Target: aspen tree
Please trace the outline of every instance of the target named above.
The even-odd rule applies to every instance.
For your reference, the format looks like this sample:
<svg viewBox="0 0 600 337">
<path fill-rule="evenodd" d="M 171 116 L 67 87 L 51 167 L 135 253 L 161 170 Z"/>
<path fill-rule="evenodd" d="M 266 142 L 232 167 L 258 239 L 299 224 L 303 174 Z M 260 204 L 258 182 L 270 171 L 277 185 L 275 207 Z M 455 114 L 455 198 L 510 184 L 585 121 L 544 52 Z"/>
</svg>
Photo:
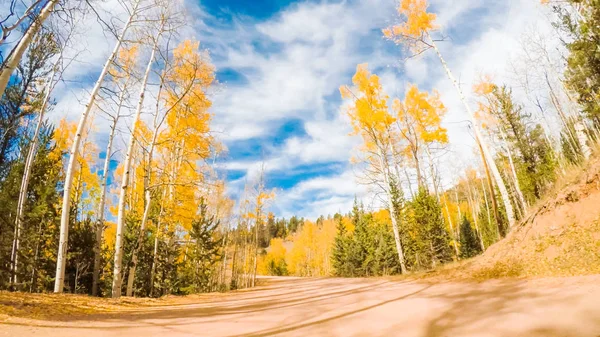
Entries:
<svg viewBox="0 0 600 337">
<path fill-rule="evenodd" d="M 135 0 L 129 16 L 118 37 L 114 48 L 103 67 L 97 80 L 90 94 L 90 96 L 82 112 L 70 152 L 70 156 L 65 178 L 61 216 L 60 234 L 54 291 L 56 293 L 62 293 L 64 284 L 64 275 L 66 266 L 69 224 L 71 201 L 70 199 L 74 172 L 80 147 L 81 139 L 83 131 L 87 124 L 87 120 L 96 101 L 98 93 L 109 70 L 110 66 L 115 59 L 124 41 L 131 26 L 138 15 L 142 0 Z"/>
<path fill-rule="evenodd" d="M 34 15 L 36 8 L 40 5 L 43 0 L 36 0 L 27 7 L 24 10 L 22 15 L 18 15 L 15 13 L 17 2 L 16 0 L 11 0 L 9 6 L 9 10 L 11 13 L 4 19 L 0 21 L 0 46 L 4 43 L 11 33 L 15 30 L 30 17 Z M 13 14 L 17 16 L 16 20 L 9 24 L 4 25 Z"/>
<path fill-rule="evenodd" d="M 20 237 L 23 221 L 25 205 L 27 198 L 30 176 L 38 146 L 40 131 L 44 122 L 45 114 L 50 104 L 51 95 L 56 85 L 59 81 L 64 70 L 60 68 L 63 61 L 62 50 L 52 66 L 43 91 L 43 97 L 41 105 L 39 109 L 37 122 L 27 154 L 20 188 L 15 219 L 15 235 L 13 241 L 13 247 L 11 255 L 11 264 L 13 277 L 12 280 L 13 285 L 18 283 L 18 262 L 20 241 Z M 48 42 L 53 45 L 53 49 L 59 49 L 60 47 L 55 40 Z M 48 37 L 39 37 L 43 39 Z"/>
<path fill-rule="evenodd" d="M 473 90 L 477 96 L 483 100 L 483 101 L 478 102 L 478 109 L 475 114 L 475 118 L 480 121 L 481 128 L 485 130 L 496 131 L 504 145 L 505 146 L 501 146 L 505 151 L 509 161 L 509 165 L 511 173 L 512 180 L 515 186 L 515 191 L 517 195 L 517 199 L 523 212 L 527 212 L 527 205 L 522 191 L 514 162 L 514 157 L 506 136 L 506 131 L 494 116 L 501 109 L 493 95 L 494 90 L 497 90 L 497 86 L 491 82 L 490 76 L 484 75 L 480 81 L 473 86 Z"/>
<path fill-rule="evenodd" d="M 514 213 L 509 194 L 505 184 L 495 163 L 492 153 L 484 139 L 479 128 L 476 123 L 474 114 L 458 82 L 452 73 L 436 44 L 436 40 L 430 34 L 438 28 L 435 23 L 436 15 L 432 13 L 427 12 L 428 5 L 426 0 L 401 0 L 397 8 L 399 14 L 405 18 L 405 22 L 390 27 L 383 30 L 384 36 L 397 44 L 403 44 L 416 54 L 421 54 L 429 49 L 433 49 L 438 57 L 448 77 L 453 84 L 473 126 L 476 140 L 480 143 L 483 154 L 491 170 L 502 197 L 510 227 L 514 223 L 515 219 Z"/>
<path fill-rule="evenodd" d="M 117 298 L 121 296 L 122 268 L 123 237 L 123 230 L 125 218 L 125 204 L 129 182 L 134 146 L 136 142 L 136 131 L 139 126 L 149 78 L 153 63 L 155 62 L 155 54 L 160 42 L 161 37 L 164 32 L 164 20 L 154 39 L 151 54 L 142 80 L 138 102 L 134 113 L 134 117 L 132 123 L 132 128 L 128 144 L 127 151 L 124 161 L 124 171 L 122 179 L 119 199 L 118 204 L 117 227 L 116 232 L 114 268 L 112 291 L 112 297 Z"/>
<path fill-rule="evenodd" d="M 388 112 L 388 97 L 383 91 L 378 77 L 369 72 L 366 64 L 360 64 L 352 80 L 357 90 L 357 94 L 346 86 L 342 86 L 340 90 L 342 97 L 353 101 L 353 105 L 348 108 L 347 113 L 351 120 L 355 135 L 361 135 L 364 144 L 362 149 L 370 166 L 378 177 L 373 177 L 379 184 L 386 196 L 391 219 L 395 242 L 402 273 L 407 272 L 399 231 L 398 219 L 399 211 L 393 201 L 392 188 L 393 180 L 400 180 L 393 177 L 389 171 L 391 150 L 389 143 L 391 125 L 395 122 L 395 118 Z"/>
<path fill-rule="evenodd" d="M 0 97 L 3 96 L 12 74 L 19 64 L 25 52 L 33 40 L 40 30 L 46 20 L 51 14 L 55 7 L 61 0 L 49 0 L 42 8 L 25 32 L 2 66 L 0 70 Z M 35 11 L 35 7 L 26 9 L 26 13 Z M 3 29 L 3 41 L 6 37 L 4 35 L 6 31 Z M 25 15 L 23 17 L 24 20 Z"/>
<path fill-rule="evenodd" d="M 123 48 L 119 54 L 118 66 L 111 75 L 115 79 L 115 83 L 120 91 L 119 97 L 117 101 L 116 112 L 113 114 L 108 114 L 111 121 L 110 131 L 107 146 L 105 150 L 105 157 L 103 165 L 103 171 L 100 194 L 100 200 L 98 206 L 96 218 L 96 240 L 94 250 L 94 260 L 92 290 L 92 296 L 98 295 L 98 285 L 100 269 L 101 250 L 104 228 L 106 198 L 110 165 L 111 157 L 112 159 L 113 144 L 117 126 L 120 119 L 125 102 L 129 93 L 129 88 L 137 57 L 137 47 Z"/>
</svg>

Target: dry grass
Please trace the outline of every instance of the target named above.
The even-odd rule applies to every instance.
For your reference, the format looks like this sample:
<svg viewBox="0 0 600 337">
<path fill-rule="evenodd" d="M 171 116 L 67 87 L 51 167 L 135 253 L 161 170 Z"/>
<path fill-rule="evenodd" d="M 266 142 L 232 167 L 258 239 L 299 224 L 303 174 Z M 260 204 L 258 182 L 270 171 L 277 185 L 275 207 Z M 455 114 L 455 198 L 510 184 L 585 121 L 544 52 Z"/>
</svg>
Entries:
<svg viewBox="0 0 600 337">
<path fill-rule="evenodd" d="M 100 298 L 83 295 L 63 294 L 35 294 L 14 292 L 0 291 L 0 315 L 40 319 L 50 318 L 57 319 L 101 313 L 111 313 L 143 307 L 153 306 L 168 305 L 174 302 L 173 298 L 155 299 L 126 298 L 118 299 Z"/>
<path fill-rule="evenodd" d="M 95 314 L 116 314 L 128 311 L 136 311 L 165 306 L 172 306 L 189 304 L 194 302 L 212 300 L 224 295 L 219 293 L 184 296 L 167 296 L 159 299 L 151 298 L 132 298 L 124 297 L 117 299 L 92 297 L 85 295 L 63 294 L 35 294 L 15 292 L 0 291 L 0 321 L 3 315 L 7 316 L 36 319 L 68 320 L 77 317 Z"/>
<path fill-rule="evenodd" d="M 527 278 L 585 275 L 600 274 L 600 206 L 600 160 L 596 158 L 583 167 L 571 167 L 548 194 L 546 198 L 533 207 L 524 221 L 516 225 L 506 238 L 488 248 L 485 254 L 476 258 L 447 265 L 433 271 L 411 275 L 412 278 L 434 282 L 454 280 L 473 281 L 510 277 Z"/>
<path fill-rule="evenodd" d="M 92 315 L 112 315 L 125 312 L 150 310 L 162 307 L 186 305 L 202 302 L 218 301 L 229 294 L 239 292 L 245 292 L 252 289 L 241 289 L 227 293 L 212 293 L 183 296 L 166 296 L 159 298 L 145 298 L 123 297 L 118 299 L 94 297 L 85 295 L 44 293 L 46 294 L 0 291 L 0 321 L 7 316 L 45 320 L 65 320 Z M 268 286 L 268 282 L 264 280 L 257 280 L 257 286 Z"/>
</svg>

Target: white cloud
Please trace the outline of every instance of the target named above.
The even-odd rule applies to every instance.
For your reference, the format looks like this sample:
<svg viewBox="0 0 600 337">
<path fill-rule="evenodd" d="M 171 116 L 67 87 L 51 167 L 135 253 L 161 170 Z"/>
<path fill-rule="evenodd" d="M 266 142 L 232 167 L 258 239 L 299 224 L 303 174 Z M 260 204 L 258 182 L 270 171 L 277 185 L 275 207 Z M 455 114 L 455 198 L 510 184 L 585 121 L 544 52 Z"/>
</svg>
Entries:
<svg viewBox="0 0 600 337">
<path fill-rule="evenodd" d="M 233 153 L 229 161 L 220 164 L 222 169 L 246 172 L 248 180 L 258 173 L 264 160 L 266 172 L 283 171 L 294 172 L 295 167 L 333 162 L 341 163 L 337 169 L 326 176 L 300 180 L 294 187 L 279 192 L 275 207 L 281 215 L 297 214 L 313 217 L 323 214 L 349 210 L 355 194 L 373 200 L 366 187 L 357 184 L 349 159 L 358 140 L 349 136 L 350 128 L 338 105 L 338 86 L 349 83 L 357 64 L 367 62 L 372 70 L 377 69 L 385 89 L 393 96 L 402 96 L 408 82 L 438 90 L 449 110 L 446 122 L 453 145 L 468 157 L 472 141 L 464 122 L 467 118 L 455 90 L 432 52 L 402 63 L 401 48 L 382 38 L 379 30 L 397 20 L 393 1 L 383 0 L 310 3 L 305 2 L 290 6 L 266 21 L 259 22 L 252 18 L 235 16 L 229 25 L 215 19 L 194 1 L 186 0 L 198 40 L 210 47 L 217 69 L 231 69 L 243 76 L 245 81 L 226 83 L 213 94 L 214 127 L 218 137 L 228 143 L 270 136 L 285 120 L 296 119 L 302 121 L 306 134 L 292 135 L 279 144 L 262 144 L 269 150 L 266 154 L 258 153 L 250 159 L 240 160 Z M 538 22 L 543 28 L 548 26 L 535 3 L 529 0 L 500 1 L 469 0 L 459 1 L 433 0 L 431 8 L 439 12 L 438 22 L 447 34 L 459 33 L 461 40 L 450 34 L 448 41 L 438 44 L 467 95 L 479 72 L 494 72 L 503 80 L 512 80 L 504 74 L 510 58 L 519 47 L 519 38 L 528 25 Z M 69 73 L 75 80 L 92 79 L 113 45 L 111 38 L 105 38 L 99 25 L 91 20 L 83 42 L 88 51 L 85 55 L 89 64 L 81 63 Z M 75 90 L 70 85 L 58 93 L 57 113 L 72 116 L 80 111 L 80 99 L 85 97 L 85 89 Z M 230 189 L 234 194 L 242 189 L 246 176 L 230 183 Z M 113 8 L 116 0 L 110 0 L 105 8 Z M 181 34 L 186 37 L 194 34 L 191 30 Z"/>
</svg>

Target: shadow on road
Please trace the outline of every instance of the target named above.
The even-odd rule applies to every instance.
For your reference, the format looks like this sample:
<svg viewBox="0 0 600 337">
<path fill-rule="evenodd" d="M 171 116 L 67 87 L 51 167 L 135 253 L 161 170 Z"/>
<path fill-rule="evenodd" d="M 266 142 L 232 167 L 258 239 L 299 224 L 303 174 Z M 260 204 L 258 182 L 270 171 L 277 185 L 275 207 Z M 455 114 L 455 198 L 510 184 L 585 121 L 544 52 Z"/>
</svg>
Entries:
<svg viewBox="0 0 600 337">
<path fill-rule="evenodd" d="M 572 313 L 582 295 L 567 291 L 568 287 L 536 287 L 520 280 L 499 280 L 481 283 L 453 283 L 427 284 L 418 282 L 350 279 L 305 279 L 278 282 L 252 290 L 235 292 L 204 301 L 198 296 L 198 303 L 115 314 L 103 314 L 72 319 L 68 322 L 8 323 L 40 327 L 88 329 L 112 331 L 140 328 L 154 328 L 185 334 L 198 333 L 198 327 L 214 329 L 221 335 L 255 337 L 292 334 L 308 336 L 319 335 L 335 331 L 336 327 L 353 326 L 368 329 L 369 335 L 390 336 L 402 335 L 407 327 L 423 332 L 420 336 L 442 337 L 463 335 L 468 332 L 477 337 L 477 331 L 492 332 L 508 335 L 504 330 L 485 330 L 503 328 L 502 323 L 510 328 L 520 321 L 538 318 L 546 303 L 551 303 L 567 313 Z M 528 331 L 522 336 L 579 336 L 563 325 L 555 324 L 549 319 L 537 325 L 523 325 Z M 600 310 L 587 310 L 578 317 L 591 327 L 600 327 Z M 386 317 L 380 326 L 366 326 L 383 312 Z"/>
</svg>

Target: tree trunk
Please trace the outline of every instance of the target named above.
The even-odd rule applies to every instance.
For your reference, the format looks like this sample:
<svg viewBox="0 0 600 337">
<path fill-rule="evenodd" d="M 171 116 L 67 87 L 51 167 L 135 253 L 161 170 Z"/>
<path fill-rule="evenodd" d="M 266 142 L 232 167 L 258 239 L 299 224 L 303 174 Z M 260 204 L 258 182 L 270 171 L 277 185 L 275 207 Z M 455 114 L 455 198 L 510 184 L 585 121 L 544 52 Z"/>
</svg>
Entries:
<svg viewBox="0 0 600 337">
<path fill-rule="evenodd" d="M 70 208 L 70 196 L 77 155 L 78 154 L 83 131 L 86 125 L 87 119 L 94 105 L 98 93 L 104 79 L 109 70 L 110 64 L 113 62 L 119 51 L 126 34 L 131 25 L 136 13 L 141 0 L 137 0 L 127 22 L 124 27 L 111 54 L 107 60 L 93 88 L 89 99 L 82 113 L 70 153 L 69 162 L 65 178 L 62 207 L 59 244 L 54 292 L 59 293 L 63 292 L 64 282 L 64 277 L 67 255 Z"/>
<path fill-rule="evenodd" d="M 256 281 L 257 266 L 258 250 L 258 231 L 260 215 L 260 212 L 257 212 L 257 220 L 255 226 L 255 243 L 254 252 L 253 269 L 253 273 L 252 278 L 251 287 L 255 287 Z"/>
<path fill-rule="evenodd" d="M 158 110 L 154 120 L 155 128 L 151 142 L 148 156 L 146 174 L 144 181 L 145 197 L 145 206 L 136 245 L 134 247 L 132 254 L 132 264 L 128 276 L 126 296 L 133 296 L 133 286 L 138 260 L 138 254 L 139 250 L 143 244 L 143 240 L 150 209 L 152 199 L 150 187 L 151 182 L 153 154 L 158 135 L 159 128 L 157 122 Z"/>
<path fill-rule="evenodd" d="M 110 160 L 112 153 L 113 142 L 122 104 L 124 100 L 125 90 L 124 87 L 119 99 L 119 105 L 116 117 L 114 117 L 109 136 L 108 143 L 105 154 L 105 159 L 103 167 L 103 175 L 100 194 L 100 199 L 97 213 L 96 232 L 96 238 L 94 248 L 93 282 L 92 285 L 92 296 L 98 296 L 98 287 L 101 259 L 101 249 L 104 227 L 104 211 L 106 199 L 106 192 L 108 180 L 108 173 L 110 166 Z"/>
<path fill-rule="evenodd" d="M 47 18 L 49 17 L 59 0 L 49 0 L 41 10 L 39 14 L 26 31 L 19 42 L 11 52 L 8 59 L 4 63 L 0 73 L 0 97 L 2 97 L 10 80 L 11 75 L 18 66 L 25 52 L 31 43 L 34 37 L 38 32 Z"/>
<path fill-rule="evenodd" d="M 479 146 L 483 164 L 486 175 L 486 178 L 492 203 L 492 206 L 496 222 L 497 231 L 500 235 L 501 231 L 501 223 L 499 209 L 497 203 L 493 181 L 489 169 L 489 167 L 483 155 L 483 151 L 481 150 L 481 146 L 479 142 L 477 142 L 478 146 Z"/>
<path fill-rule="evenodd" d="M 116 236 L 114 268 L 112 291 L 112 297 L 117 298 L 121 296 L 121 283 L 122 279 L 121 272 L 122 268 L 123 232 L 125 217 L 125 204 L 127 193 L 132 162 L 133 150 L 134 148 L 137 126 L 139 122 L 144 101 L 147 84 L 158 44 L 162 30 L 161 28 L 154 44 L 150 58 L 145 71 L 140 90 L 140 94 L 133 121 L 131 132 L 124 164 L 124 172 L 122 180 L 119 200 L 118 205 L 118 210 Z"/>
<path fill-rule="evenodd" d="M 576 119 L 574 126 L 576 134 L 577 137 L 579 142 L 582 154 L 584 158 L 584 160 L 588 160 L 591 155 L 591 151 L 588 145 L 587 144 L 587 137 L 584 131 L 584 127 L 582 122 L 578 119 Z"/>
<path fill-rule="evenodd" d="M 506 186 L 494 161 L 492 154 L 484 141 L 471 109 L 462 91 L 458 82 L 454 77 L 447 64 L 441 54 L 435 43 L 431 39 L 431 45 L 437 54 L 449 78 L 452 82 L 459 95 L 460 99 L 464 106 L 469 116 L 475 135 L 476 140 L 479 142 L 479 146 L 482 151 L 484 158 L 487 162 L 491 170 L 502 197 L 506 212 L 509 224 L 509 229 L 513 225 L 515 218 L 513 208 L 511 204 L 509 195 Z"/>
<path fill-rule="evenodd" d="M 39 222 L 38 227 L 38 231 L 36 241 L 36 246 L 34 256 L 34 262 L 33 262 L 31 279 L 30 288 L 30 293 L 37 291 L 37 285 L 36 287 L 37 279 L 37 269 L 39 258 L 40 249 L 42 234 L 42 226 L 43 220 Z"/>
<path fill-rule="evenodd" d="M 430 150 L 428 146 L 425 146 L 428 159 L 430 163 L 430 171 L 432 179 L 432 182 L 438 203 L 440 203 L 440 199 L 439 188 L 438 188 L 436 175 L 432 157 Z"/>
<path fill-rule="evenodd" d="M 500 130 L 501 137 L 506 145 L 506 153 L 509 160 L 509 164 L 513 178 L 515 186 L 517 197 L 523 211 L 523 216 L 527 211 L 527 204 L 523 195 L 520 185 L 519 180 L 514 163 L 512 152 L 508 143 L 505 135 L 503 130 Z"/>
<path fill-rule="evenodd" d="M 23 219 L 25 205 L 27 198 L 30 175 L 33 164 L 37 151 L 39 134 L 44 121 L 44 117 L 50 98 L 51 93 L 54 87 L 53 81 L 57 71 L 58 63 L 62 58 L 59 58 L 53 65 L 53 69 L 51 74 L 49 77 L 50 80 L 46 88 L 43 101 L 40 109 L 37 123 L 27 155 L 22 178 L 17 207 L 17 214 L 15 220 L 15 236 L 13 240 L 12 263 L 13 283 L 18 283 L 17 272 L 18 274 L 18 254 L 20 243 L 20 236 Z"/>
<path fill-rule="evenodd" d="M 482 252 L 485 252 L 485 248 L 480 228 L 478 222 L 478 213 L 476 209 L 474 208 L 476 207 L 474 202 L 473 197 L 469 196 L 468 200 L 470 205 L 471 210 L 474 223 L 476 229 L 477 235 L 479 239 L 480 245 Z M 471 188 L 469 185 L 469 192 L 470 196 L 472 193 Z"/>
<path fill-rule="evenodd" d="M 157 222 L 153 253 L 153 259 L 151 268 L 150 283 L 150 292 L 149 296 L 152 297 L 154 289 L 154 283 L 156 267 L 158 260 L 158 249 L 159 239 L 161 227 L 161 223 L 164 212 L 164 201 L 166 197 L 166 187 L 163 191 L 162 198 L 160 204 L 160 208 Z"/>
<path fill-rule="evenodd" d="M 486 206 L 486 211 L 489 225 L 492 225 L 491 214 L 489 206 L 488 198 L 487 196 L 485 184 L 483 180 L 484 179 L 481 179 L 481 183 L 482 193 L 484 197 L 484 201 Z M 497 240 L 499 237 L 499 233 L 497 229 L 496 233 L 497 235 Z"/>
<path fill-rule="evenodd" d="M 220 275 L 220 283 L 223 285 L 227 284 L 226 283 L 226 278 L 227 250 L 227 241 L 229 234 L 230 236 L 228 229 L 225 236 L 225 237 L 223 241 L 223 257 Z"/>
<path fill-rule="evenodd" d="M 446 212 L 448 215 L 448 219 L 453 238 L 453 245 L 456 255 L 457 259 L 459 259 L 459 251 L 457 243 L 457 237 L 456 237 L 454 229 L 451 215 L 449 210 L 448 205 L 446 198 L 444 198 L 445 200 L 444 204 L 445 206 Z"/>
<path fill-rule="evenodd" d="M 231 286 L 235 281 L 235 286 L 236 290 L 239 286 L 238 283 L 239 283 L 237 270 L 236 268 L 237 254 L 238 248 L 237 239 L 234 243 L 234 249 L 232 257 L 232 271 L 230 289 L 232 288 Z"/>
<path fill-rule="evenodd" d="M 406 268 L 402 246 L 400 238 L 399 230 L 397 220 L 397 211 L 393 202 L 393 198 L 391 194 L 390 187 L 391 187 L 390 182 L 388 169 L 387 160 L 381 148 L 381 144 L 375 144 L 378 148 L 380 163 L 385 186 L 386 186 L 386 194 L 388 201 L 388 205 L 390 212 L 390 214 L 397 252 L 400 264 L 402 274 L 406 274 L 407 270 Z"/>
</svg>

